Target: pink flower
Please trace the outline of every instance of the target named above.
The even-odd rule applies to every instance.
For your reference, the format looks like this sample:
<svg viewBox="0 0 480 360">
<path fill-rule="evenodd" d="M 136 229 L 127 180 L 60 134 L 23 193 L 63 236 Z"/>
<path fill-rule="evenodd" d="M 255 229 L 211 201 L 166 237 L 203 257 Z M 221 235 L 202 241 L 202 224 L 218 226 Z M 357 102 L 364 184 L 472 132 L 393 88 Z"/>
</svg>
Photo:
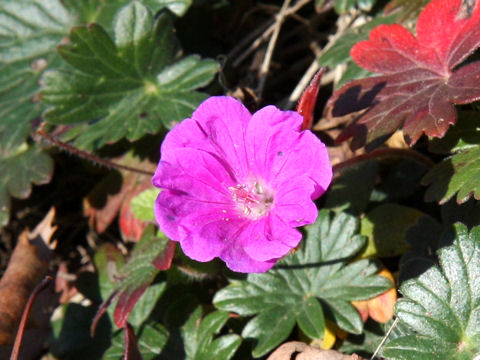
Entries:
<svg viewBox="0 0 480 360">
<path fill-rule="evenodd" d="M 292 111 L 282 111 L 273 106 L 267 106 L 252 115 L 240 102 L 230 97 L 221 96 L 210 98 L 203 102 L 189 119 L 185 119 L 168 133 L 161 147 L 161 158 L 152 183 L 162 189 L 155 203 L 156 217 L 162 231 L 171 239 L 179 242 L 185 254 L 195 260 L 205 262 L 217 257 L 225 261 L 229 268 L 238 272 L 264 272 L 271 268 L 277 260 L 285 255 L 301 241 L 301 234 L 296 228 L 314 222 L 317 216 L 317 209 L 313 201 L 325 191 L 332 179 L 332 171 L 325 145 L 310 131 L 300 131 L 302 116 Z"/>
</svg>

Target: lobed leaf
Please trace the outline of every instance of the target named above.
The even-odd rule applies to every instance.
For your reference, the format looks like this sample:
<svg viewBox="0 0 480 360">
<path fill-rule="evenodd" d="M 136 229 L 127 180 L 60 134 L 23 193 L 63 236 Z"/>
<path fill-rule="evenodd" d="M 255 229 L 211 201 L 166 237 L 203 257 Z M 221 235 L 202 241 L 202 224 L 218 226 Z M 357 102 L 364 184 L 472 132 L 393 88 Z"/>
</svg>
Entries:
<svg viewBox="0 0 480 360">
<path fill-rule="evenodd" d="M 334 321 L 340 328 L 353 333 L 360 333 L 363 325 L 360 316 L 349 302 L 353 300 L 368 299 L 382 293 L 391 287 L 391 283 L 385 278 L 375 275 L 378 269 L 373 262 L 366 260 L 349 263 L 365 244 L 366 239 L 358 234 L 359 222 L 354 217 L 341 213 L 331 219 L 329 211 L 320 211 L 316 224 L 306 227 L 307 236 L 300 249 L 279 262 L 271 271 L 261 274 L 249 274 L 246 280 L 234 281 L 215 295 L 214 302 L 217 307 L 223 310 L 235 312 L 243 316 L 255 316 L 244 328 L 242 336 L 256 339 L 257 343 L 252 353 L 254 357 L 259 357 L 267 353 L 287 338 L 296 323 L 307 336 L 318 339 L 323 337 L 326 318 Z"/>
<path fill-rule="evenodd" d="M 473 62 L 459 66 L 472 52 L 480 46 L 480 4 L 470 7 L 459 0 L 434 0 L 422 11 L 417 22 L 416 37 L 400 25 L 380 25 L 371 31 L 369 40 L 358 43 L 351 49 L 351 55 L 357 64 L 370 71 L 384 75 L 350 82 L 335 92 L 329 101 L 329 116 L 336 117 L 359 111 L 364 111 L 342 133 L 336 141 L 344 141 L 354 136 L 353 148 L 366 144 L 372 147 L 382 142 L 402 125 L 406 141 L 412 146 L 424 134 L 435 137 L 443 137 L 449 126 L 456 123 L 456 111 L 453 105 L 470 103 L 480 98 L 480 87 L 477 80 L 480 75 L 480 62 Z"/>
<path fill-rule="evenodd" d="M 445 159 L 428 172 L 422 180 L 422 184 L 429 185 L 425 195 L 426 201 L 437 201 L 442 204 L 446 202 L 456 194 L 457 203 L 462 203 L 468 200 L 472 195 L 476 200 L 480 199 L 480 190 L 478 182 L 478 178 L 480 175 L 480 162 L 478 161 L 480 154 L 480 145 L 475 145 L 467 148 Z"/>
<path fill-rule="evenodd" d="M 234 355 L 241 342 L 241 338 L 237 334 L 224 335 L 214 339 L 213 336 L 219 333 L 229 318 L 228 312 L 218 311 L 212 312 L 201 319 L 202 311 L 201 307 L 197 307 L 182 328 L 182 335 L 184 342 L 186 355 L 185 359 L 190 360 L 204 360 L 211 359 L 228 360 Z"/>
<path fill-rule="evenodd" d="M 345 83 L 345 81 L 367 76 L 372 74 L 354 64 L 350 55 L 351 48 L 357 43 L 367 39 L 370 31 L 375 27 L 381 24 L 390 24 L 396 21 L 396 15 L 385 16 L 379 15 L 374 18 L 370 21 L 362 25 L 348 29 L 339 37 L 335 41 L 328 49 L 326 49 L 318 59 L 318 62 L 323 66 L 327 66 L 331 68 L 335 67 L 340 64 L 345 64 L 348 66 L 346 72 L 350 73 L 344 75 L 338 85 Z"/>
<path fill-rule="evenodd" d="M 39 89 L 38 84 L 39 79 L 46 68 L 59 62 L 54 48 L 68 32 L 69 27 L 74 21 L 74 17 L 59 0 L 20 0 L 18 1 L 1 1 L 0 6 L 0 117 L 0 150 L 10 151 L 22 145 L 31 131 L 31 122 L 40 115 L 43 107 L 38 96 Z"/>
<path fill-rule="evenodd" d="M 130 0 L 111 0 L 107 1 L 97 0 L 86 1 L 70 0 L 63 0 L 63 4 L 69 9 L 79 14 L 80 19 L 79 23 L 87 24 L 90 23 L 97 23 L 107 27 L 111 26 L 114 16 L 119 10 L 130 2 Z M 193 0 L 136 0 L 139 1 L 155 13 L 165 8 L 167 8 L 178 16 L 183 16 L 190 6 Z"/>
<path fill-rule="evenodd" d="M 0 151 L 0 226 L 8 224 L 10 209 L 10 196 L 21 199 L 25 199 L 31 194 L 32 184 L 44 184 L 50 181 L 53 171 L 53 162 L 49 155 L 43 152 L 36 146 L 28 146 L 25 144 L 9 152 L 4 152 Z"/>
<path fill-rule="evenodd" d="M 389 359 L 407 359 L 411 360 L 424 359 L 474 359 L 480 352 L 480 227 L 476 227 L 469 231 L 462 223 L 458 223 L 442 235 L 442 248 L 438 251 L 439 265 L 433 265 L 417 277 L 406 281 L 399 288 L 405 297 L 397 302 L 396 313 L 401 322 L 408 325 L 409 331 L 387 343 L 382 354 Z M 415 262 L 410 262 L 408 266 L 416 266 Z"/>
<path fill-rule="evenodd" d="M 60 55 L 75 69 L 53 71 L 46 74 L 43 79 L 45 85 L 42 91 L 43 100 L 51 106 L 44 114 L 47 121 L 53 124 L 90 124 L 82 133 L 77 134 L 76 145 L 83 148 L 94 148 L 126 138 L 133 141 L 148 133 L 158 132 L 162 125 L 169 127 L 187 117 L 206 96 L 194 90 L 209 83 L 218 69 L 217 64 L 212 60 L 202 60 L 197 56 L 189 56 L 175 63 L 176 44 L 172 19 L 168 14 L 162 13 L 155 19 L 149 10 L 139 2 L 133 2 L 118 13 L 113 27 L 115 35 L 113 40 L 100 25 L 92 24 L 87 27 L 75 27 L 71 33 L 71 44 L 59 46 Z"/>
</svg>

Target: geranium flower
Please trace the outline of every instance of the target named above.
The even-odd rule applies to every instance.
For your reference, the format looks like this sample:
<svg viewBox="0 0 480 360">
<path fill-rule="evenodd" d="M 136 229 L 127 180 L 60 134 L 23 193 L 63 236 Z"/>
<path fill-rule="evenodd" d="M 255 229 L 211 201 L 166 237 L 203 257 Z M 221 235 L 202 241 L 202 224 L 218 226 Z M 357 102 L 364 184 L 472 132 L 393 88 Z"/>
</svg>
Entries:
<svg viewBox="0 0 480 360">
<path fill-rule="evenodd" d="M 153 179 L 153 184 L 162 189 L 155 203 L 155 214 L 161 230 L 172 240 L 179 242 L 185 254 L 195 260 L 203 262 L 219 257 L 233 270 L 239 272 L 264 272 L 271 268 L 277 260 L 285 255 L 301 241 L 301 233 L 295 228 L 315 222 L 317 210 L 313 200 L 319 197 L 331 183 L 332 171 L 327 152 L 323 143 L 310 131 L 300 131 L 302 116 L 292 111 L 282 111 L 273 106 L 268 106 L 252 114 L 236 99 L 224 96 L 206 99 L 190 117 L 174 127 L 167 135 L 161 147 L 161 158 Z"/>
</svg>

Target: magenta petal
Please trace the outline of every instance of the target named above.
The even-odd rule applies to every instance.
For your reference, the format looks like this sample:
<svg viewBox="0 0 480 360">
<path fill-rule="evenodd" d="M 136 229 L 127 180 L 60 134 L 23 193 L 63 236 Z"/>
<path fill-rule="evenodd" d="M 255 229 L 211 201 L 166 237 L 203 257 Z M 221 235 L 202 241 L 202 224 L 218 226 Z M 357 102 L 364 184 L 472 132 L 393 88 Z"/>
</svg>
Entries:
<svg viewBox="0 0 480 360">
<path fill-rule="evenodd" d="M 248 256 L 244 249 L 239 244 L 235 242 L 228 247 L 226 247 L 220 257 L 225 262 L 229 269 L 233 271 L 244 273 L 261 273 L 267 271 L 272 268 L 278 259 L 272 259 L 268 261 L 257 261 Z"/>
<path fill-rule="evenodd" d="M 218 256 L 235 272 L 265 272 L 300 242 L 302 234 L 295 228 L 315 222 L 317 210 L 312 200 L 322 194 L 331 182 L 332 172 L 325 146 L 311 131 L 299 132 L 303 118 L 295 112 L 280 110 L 273 106 L 268 106 L 251 115 L 239 101 L 229 97 L 212 97 L 201 104 L 190 119 L 185 120 L 169 132 L 162 145 L 161 152 L 162 157 L 152 181 L 154 185 L 162 189 L 155 203 L 155 214 L 161 230 L 171 239 L 179 242 L 185 254 L 195 260 L 208 261 Z"/>
<path fill-rule="evenodd" d="M 159 188 L 173 190 L 187 194 L 193 198 L 206 200 L 216 202 L 231 202 L 231 197 L 227 187 L 237 184 L 232 171 L 229 165 L 207 152 L 184 148 L 176 150 L 170 158 L 171 162 L 161 161 L 160 162 L 152 179 L 153 184 Z"/>
<path fill-rule="evenodd" d="M 250 168 L 255 169 L 255 173 L 264 177 L 268 183 L 271 179 L 271 167 L 275 162 L 277 158 L 282 158 L 295 141 L 298 136 L 300 127 L 303 120 L 302 116 L 295 112 L 291 111 L 282 111 L 273 106 L 268 106 L 253 114 L 252 118 L 247 129 L 246 140 L 246 149 L 248 153 L 248 159 Z"/>
<path fill-rule="evenodd" d="M 276 186 L 277 191 L 276 202 L 271 212 L 280 218 L 291 227 L 297 227 L 314 223 L 318 215 L 318 211 L 310 195 L 315 187 L 310 180 L 305 178 L 291 178 L 293 179 L 288 179 Z"/>
<path fill-rule="evenodd" d="M 291 181 L 292 178 L 301 177 L 308 178 L 314 185 L 314 190 L 311 196 L 313 200 L 323 194 L 330 184 L 333 175 L 327 150 L 324 144 L 311 132 L 307 130 L 300 134 L 290 148 L 286 150 L 282 159 L 276 159 L 271 168 L 271 176 L 273 180 L 274 187 L 278 186 L 283 183 Z"/>
<path fill-rule="evenodd" d="M 249 224 L 248 228 L 244 230 L 239 240 L 242 242 L 246 253 L 253 259 L 259 261 L 267 261 L 274 258 L 280 258 L 284 256 L 293 248 L 297 246 L 301 239 L 301 233 L 297 230 L 288 226 L 283 220 L 274 215 L 271 215 Z"/>
<path fill-rule="evenodd" d="M 242 176 L 246 175 L 245 140 L 244 140 L 246 128 L 251 116 L 250 112 L 237 100 L 231 97 L 226 96 L 210 97 L 202 103 L 193 114 L 191 119 L 186 119 L 171 130 L 162 145 L 162 159 L 168 161 L 170 156 L 174 153 L 176 149 L 184 147 L 203 150 L 214 154 L 228 163 Z"/>
</svg>

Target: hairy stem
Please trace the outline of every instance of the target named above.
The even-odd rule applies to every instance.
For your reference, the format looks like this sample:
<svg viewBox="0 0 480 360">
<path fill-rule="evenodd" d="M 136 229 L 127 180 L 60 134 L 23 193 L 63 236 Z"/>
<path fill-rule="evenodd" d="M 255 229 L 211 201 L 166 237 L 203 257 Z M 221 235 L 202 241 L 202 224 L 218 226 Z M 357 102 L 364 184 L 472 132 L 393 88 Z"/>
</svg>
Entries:
<svg viewBox="0 0 480 360">
<path fill-rule="evenodd" d="M 37 134 L 44 138 L 47 142 L 60 148 L 81 158 L 86 159 L 105 167 L 110 168 L 116 168 L 116 169 L 129 171 L 145 175 L 152 176 L 155 174 L 149 171 L 116 163 L 116 162 L 101 158 L 93 154 L 79 149 L 60 140 L 54 136 L 50 134 L 45 131 L 43 125 L 37 130 Z"/>
<path fill-rule="evenodd" d="M 359 163 L 370 159 L 383 158 L 408 158 L 416 161 L 423 164 L 429 168 L 432 168 L 435 164 L 431 159 L 424 155 L 416 151 L 409 149 L 385 148 L 381 148 L 365 154 L 360 155 L 337 164 L 333 166 L 333 170 L 334 174 L 338 173 L 355 165 Z"/>
</svg>

